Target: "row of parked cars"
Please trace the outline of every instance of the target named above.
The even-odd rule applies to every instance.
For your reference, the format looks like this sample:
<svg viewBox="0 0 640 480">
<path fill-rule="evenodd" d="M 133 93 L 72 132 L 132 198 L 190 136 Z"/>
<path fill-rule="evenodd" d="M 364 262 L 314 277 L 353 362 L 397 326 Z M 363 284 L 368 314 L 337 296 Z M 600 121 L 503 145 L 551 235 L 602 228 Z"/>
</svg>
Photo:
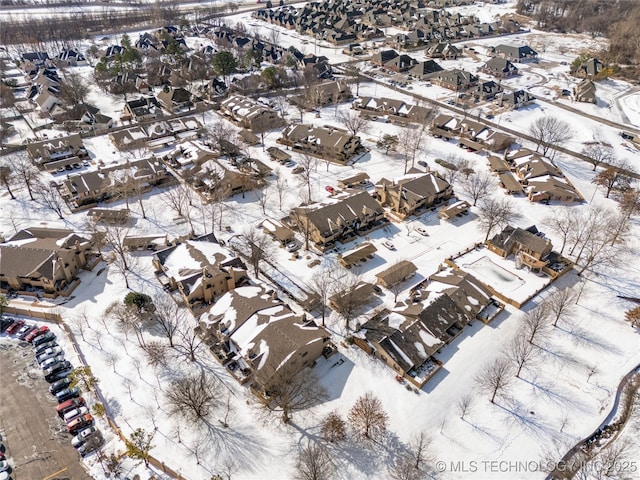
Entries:
<svg viewBox="0 0 640 480">
<path fill-rule="evenodd" d="M 0 435 L 0 480 L 11 480 L 12 478 L 11 476 L 12 468 L 8 461 L 5 457 L 5 453 L 6 449 L 4 445 L 2 435 Z"/>
<path fill-rule="evenodd" d="M 70 376 L 73 367 L 69 361 L 65 359 L 64 351 L 59 345 L 55 334 L 46 326 L 40 326 L 26 325 L 23 320 L 15 320 L 3 317 L 0 321 L 0 331 L 28 342 L 32 344 L 37 363 L 42 368 L 45 380 L 50 383 L 49 390 L 51 394 L 55 396 L 58 402 L 57 413 L 65 422 L 67 431 L 74 436 L 71 443 L 77 448 L 81 456 L 85 456 L 99 448 L 105 443 L 101 433 L 94 425 L 94 420 L 84 399 L 80 396 L 81 392 L 77 386 L 71 387 L 72 380 Z"/>
</svg>

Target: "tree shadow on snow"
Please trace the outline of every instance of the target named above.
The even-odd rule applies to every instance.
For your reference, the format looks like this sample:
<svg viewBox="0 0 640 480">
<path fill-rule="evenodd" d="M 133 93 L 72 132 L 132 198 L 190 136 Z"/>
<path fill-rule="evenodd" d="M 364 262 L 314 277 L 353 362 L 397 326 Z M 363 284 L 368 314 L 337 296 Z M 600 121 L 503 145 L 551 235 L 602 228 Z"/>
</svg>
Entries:
<svg viewBox="0 0 640 480">
<path fill-rule="evenodd" d="M 542 381 L 537 378 L 528 379 L 520 376 L 520 380 L 530 385 L 534 391 L 534 395 L 540 395 L 549 400 L 560 405 L 571 406 L 572 409 L 586 411 L 587 407 L 585 403 L 581 401 L 573 395 L 562 393 L 552 388 L 552 384 L 544 381 Z"/>
<path fill-rule="evenodd" d="M 536 417 L 535 411 L 528 410 L 521 402 L 514 398 L 504 396 L 501 403 L 496 402 L 495 405 L 502 410 L 506 415 L 507 423 L 513 423 L 519 428 L 528 432 L 533 437 L 543 440 L 548 440 L 550 436 L 555 436 L 557 433 L 540 418 Z"/>
</svg>

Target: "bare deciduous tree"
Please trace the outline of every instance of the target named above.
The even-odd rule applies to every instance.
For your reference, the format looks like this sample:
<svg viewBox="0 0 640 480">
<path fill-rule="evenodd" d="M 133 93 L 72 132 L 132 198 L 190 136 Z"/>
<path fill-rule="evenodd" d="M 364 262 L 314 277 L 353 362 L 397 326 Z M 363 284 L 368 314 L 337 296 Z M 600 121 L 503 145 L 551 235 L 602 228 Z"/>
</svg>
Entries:
<svg viewBox="0 0 640 480">
<path fill-rule="evenodd" d="M 423 146 L 423 135 L 424 129 L 418 128 L 411 128 L 407 126 L 401 129 L 398 138 L 398 148 L 404 159 L 404 175 L 409 171 L 409 162 L 413 168 L 415 160 Z"/>
<path fill-rule="evenodd" d="M 39 171 L 31 161 L 27 157 L 19 156 L 13 163 L 13 168 L 16 176 L 26 188 L 31 200 L 35 200 L 33 189 L 38 187 Z"/>
<path fill-rule="evenodd" d="M 367 439 L 376 439 L 382 436 L 386 431 L 388 423 L 388 415 L 384 410 L 381 401 L 372 392 L 367 392 L 356 400 L 348 415 L 350 425 L 356 437 Z"/>
<path fill-rule="evenodd" d="M 631 163 L 627 159 L 616 160 L 612 159 L 607 168 L 596 175 L 592 181 L 595 184 L 604 188 L 606 193 L 606 198 L 609 198 L 611 192 L 616 191 L 623 192 L 630 188 L 631 183 L 631 179 L 628 172 L 633 171 Z"/>
<path fill-rule="evenodd" d="M 295 478 L 299 480 L 329 480 L 334 477 L 335 467 L 326 449 L 320 444 L 310 442 L 308 445 L 300 450 L 296 467 L 296 474 Z"/>
<path fill-rule="evenodd" d="M 513 369 L 510 361 L 506 358 L 502 357 L 496 359 L 490 363 L 481 371 L 476 375 L 475 380 L 477 387 L 482 390 L 489 393 L 491 403 L 495 403 L 495 399 L 497 395 L 505 393 L 508 389 L 512 381 L 513 375 Z"/>
<path fill-rule="evenodd" d="M 543 116 L 535 120 L 528 130 L 529 135 L 533 138 L 536 145 L 536 151 L 541 151 L 542 155 L 547 156 L 553 147 L 565 143 L 571 139 L 573 135 L 571 127 L 568 123 L 555 117 L 547 116 Z"/>
<path fill-rule="evenodd" d="M 265 184 L 264 186 L 254 189 L 254 192 L 259 205 L 260 205 L 263 214 L 266 214 L 266 207 L 269 200 L 271 196 L 271 192 Z"/>
<path fill-rule="evenodd" d="M 523 368 L 532 364 L 538 353 L 533 344 L 528 341 L 526 332 L 522 332 L 516 336 L 511 343 L 508 349 L 507 354 L 512 361 L 516 364 L 516 369 L 515 377 L 520 378 L 520 374 Z"/>
<path fill-rule="evenodd" d="M 288 185 L 286 177 L 280 175 L 280 172 L 276 171 L 275 173 L 277 177 L 274 186 L 278 199 L 279 204 L 279 208 L 282 212 L 283 206 L 283 202 L 287 193 L 288 189 Z"/>
<path fill-rule="evenodd" d="M 202 346 L 202 340 L 199 334 L 199 327 L 197 319 L 193 319 L 193 321 L 190 316 L 178 325 L 177 338 L 174 348 L 192 362 L 196 362 L 196 356 L 199 352 Z"/>
<path fill-rule="evenodd" d="M 301 185 L 306 188 L 307 195 L 306 202 L 312 202 L 312 196 L 311 185 L 313 184 L 312 177 L 312 172 L 317 168 L 317 164 L 318 160 L 310 155 L 304 154 L 300 159 L 300 166 L 303 170 L 298 176 Z"/>
<path fill-rule="evenodd" d="M 329 442 L 339 442 L 345 440 L 346 436 L 346 423 L 342 417 L 335 411 L 331 411 L 325 418 L 322 424 L 321 431 L 323 439 Z"/>
<path fill-rule="evenodd" d="M 458 400 L 457 405 L 458 412 L 460 415 L 460 419 L 464 419 L 465 415 L 471 410 L 472 404 L 474 400 L 474 396 L 470 393 L 464 395 Z"/>
<path fill-rule="evenodd" d="M 493 177 L 482 170 L 481 172 L 473 173 L 463 179 L 461 184 L 463 192 L 467 194 L 473 201 L 473 206 L 476 206 L 477 202 L 485 197 L 495 189 L 495 181 Z"/>
<path fill-rule="evenodd" d="M 150 342 L 146 342 L 142 347 L 145 353 L 147 362 L 150 366 L 155 367 L 163 366 L 167 364 L 168 356 L 168 347 L 164 343 L 156 341 L 152 341 Z"/>
<path fill-rule="evenodd" d="M 575 211 L 571 209 L 561 208 L 553 208 L 552 206 L 553 213 L 545 218 L 545 225 L 554 233 L 562 238 L 562 242 L 560 252 L 562 254 L 575 228 L 577 219 Z"/>
<path fill-rule="evenodd" d="M 129 234 L 130 228 L 122 225 L 105 225 L 95 230 L 99 233 L 104 246 L 111 250 L 113 257 L 113 263 L 123 277 L 127 288 L 129 288 L 129 274 L 135 263 L 135 259 L 130 254 L 125 245 L 125 239 Z"/>
<path fill-rule="evenodd" d="M 57 185 L 38 182 L 35 188 L 37 202 L 45 208 L 52 211 L 58 215 L 59 219 L 64 219 L 63 210 L 66 205 L 64 200 L 59 193 Z"/>
<path fill-rule="evenodd" d="M 14 186 L 16 178 L 15 177 L 15 173 L 11 164 L 8 160 L 6 160 L 10 157 L 6 157 L 0 166 L 0 181 L 5 187 L 10 196 L 11 200 L 16 198 L 12 190 L 13 185 Z"/>
<path fill-rule="evenodd" d="M 85 101 L 90 91 L 89 85 L 86 81 L 83 76 L 78 73 L 72 72 L 66 72 L 59 88 L 59 94 L 61 99 L 65 101 L 69 105 L 74 106 L 83 104 Z"/>
<path fill-rule="evenodd" d="M 257 278 L 260 272 L 260 267 L 263 261 L 268 260 L 272 255 L 273 241 L 261 231 L 252 227 L 239 237 L 241 244 L 241 252 L 253 269 L 254 276 Z"/>
<path fill-rule="evenodd" d="M 591 143 L 583 149 L 582 153 L 588 160 L 593 166 L 593 171 L 595 171 L 598 166 L 602 164 L 608 164 L 613 158 L 612 149 L 599 143 Z"/>
<path fill-rule="evenodd" d="M 168 340 L 170 348 L 174 346 L 174 339 L 181 324 L 186 321 L 186 314 L 185 309 L 172 300 L 168 295 L 157 295 L 154 299 L 155 311 L 152 317 L 152 321 Z"/>
<path fill-rule="evenodd" d="M 175 380 L 171 382 L 165 392 L 165 397 L 170 409 L 170 413 L 180 415 L 187 421 L 200 422 L 208 420 L 210 412 L 216 405 L 220 397 L 219 385 L 216 379 L 207 375 L 202 369 L 199 373 L 193 373 Z"/>
<path fill-rule="evenodd" d="M 425 477 L 425 473 L 420 470 L 415 468 L 413 462 L 413 458 L 408 454 L 404 453 L 398 455 L 391 466 L 389 467 L 388 472 L 389 477 L 393 480 L 423 480 Z"/>
<path fill-rule="evenodd" d="M 313 292 L 317 294 L 322 314 L 322 326 L 325 326 L 325 323 L 328 298 L 334 283 L 332 272 L 335 271 L 335 265 L 323 266 L 319 274 L 314 276 L 311 281 L 311 288 Z"/>
<path fill-rule="evenodd" d="M 345 328 L 348 333 L 351 327 L 351 322 L 357 314 L 360 309 L 368 300 L 361 295 L 358 289 L 360 281 L 357 276 L 350 274 L 344 274 L 343 276 L 334 278 L 331 301 L 332 307 L 336 312 L 342 316 L 345 321 Z"/>
<path fill-rule="evenodd" d="M 546 302 L 542 302 L 536 307 L 524 314 L 523 319 L 523 326 L 527 342 L 533 344 L 536 338 L 544 337 L 548 332 L 550 326 L 551 318 L 549 314 L 549 307 Z"/>
<path fill-rule="evenodd" d="M 573 289 L 569 288 L 562 288 L 564 289 L 559 289 L 550 296 L 547 300 L 547 302 L 550 314 L 553 320 L 552 324 L 555 328 L 559 321 L 571 315 L 575 309 L 575 303 L 577 295 Z"/>
<path fill-rule="evenodd" d="M 351 110 L 346 112 L 342 112 L 338 114 L 338 119 L 341 124 L 345 127 L 350 134 L 355 136 L 362 132 L 366 132 L 369 126 L 368 121 L 366 117 L 361 115 L 356 111 Z"/>
<path fill-rule="evenodd" d="M 486 230 L 485 243 L 494 229 L 507 226 L 508 224 L 517 219 L 520 215 L 517 210 L 515 204 L 510 198 L 504 197 L 498 199 L 491 197 L 481 200 L 479 207 L 479 224 Z"/>
<path fill-rule="evenodd" d="M 264 388 L 265 395 L 261 397 L 261 403 L 268 412 L 280 412 L 282 422 L 286 424 L 290 421 L 293 412 L 306 409 L 319 403 L 327 398 L 327 391 L 319 382 L 314 372 L 308 368 L 298 372 L 297 364 L 289 363 L 281 367 L 267 365 L 263 368 L 275 371 Z"/>
<path fill-rule="evenodd" d="M 428 434 L 422 431 L 413 436 L 409 443 L 410 452 L 413 459 L 413 465 L 415 469 L 421 469 L 421 465 L 425 462 L 431 460 L 431 453 L 429 450 L 433 441 L 433 440 Z"/>
</svg>

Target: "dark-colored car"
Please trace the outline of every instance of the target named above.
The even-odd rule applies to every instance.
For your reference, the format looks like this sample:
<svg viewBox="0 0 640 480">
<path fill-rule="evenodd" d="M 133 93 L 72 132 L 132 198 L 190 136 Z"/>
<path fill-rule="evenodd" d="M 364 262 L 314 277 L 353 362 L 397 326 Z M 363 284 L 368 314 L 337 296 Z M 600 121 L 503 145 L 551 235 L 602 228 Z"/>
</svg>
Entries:
<svg viewBox="0 0 640 480">
<path fill-rule="evenodd" d="M 67 377 L 64 378 L 56 381 L 52 383 L 49 387 L 49 389 L 50 393 L 54 395 L 66 388 L 72 383 L 72 379 Z"/>
<path fill-rule="evenodd" d="M 45 376 L 45 380 L 49 383 L 53 383 L 66 377 L 71 373 L 71 369 L 65 369 Z"/>
<path fill-rule="evenodd" d="M 42 326 L 32 331 L 24 338 L 26 342 L 32 343 L 34 339 L 44 334 L 49 331 L 49 327 L 47 326 Z"/>
<path fill-rule="evenodd" d="M 58 392 L 55 396 L 59 403 L 62 403 L 72 398 L 77 397 L 81 394 L 80 390 L 77 386 L 72 388 L 67 388 Z"/>
<path fill-rule="evenodd" d="M 52 332 L 50 331 L 34 339 L 32 343 L 34 347 L 38 347 L 43 344 L 49 342 L 53 341 L 56 339 L 56 335 Z"/>
<path fill-rule="evenodd" d="M 14 322 L 15 321 L 11 318 L 7 317 L 4 317 L 0 319 L 0 333 L 4 333 Z"/>
<path fill-rule="evenodd" d="M 61 417 L 68 411 L 81 406 L 85 405 L 85 400 L 81 397 L 76 397 L 78 398 L 73 398 L 64 402 L 59 404 L 56 409 L 59 416 Z"/>
<path fill-rule="evenodd" d="M 34 353 L 36 357 L 44 352 L 50 348 L 54 348 L 58 346 L 57 342 L 54 340 L 52 340 L 41 344 L 34 348 Z"/>
<path fill-rule="evenodd" d="M 45 380 L 49 382 L 52 378 L 52 377 L 60 372 L 72 369 L 71 363 L 65 360 L 56 363 L 48 368 L 44 371 Z"/>
<path fill-rule="evenodd" d="M 67 428 L 68 432 L 74 435 L 79 431 L 93 424 L 93 418 L 91 414 L 84 414 L 71 422 L 67 424 Z"/>
<path fill-rule="evenodd" d="M 24 320 L 17 320 L 17 321 L 7 328 L 6 333 L 10 335 L 14 335 L 20 329 L 24 326 Z"/>
</svg>

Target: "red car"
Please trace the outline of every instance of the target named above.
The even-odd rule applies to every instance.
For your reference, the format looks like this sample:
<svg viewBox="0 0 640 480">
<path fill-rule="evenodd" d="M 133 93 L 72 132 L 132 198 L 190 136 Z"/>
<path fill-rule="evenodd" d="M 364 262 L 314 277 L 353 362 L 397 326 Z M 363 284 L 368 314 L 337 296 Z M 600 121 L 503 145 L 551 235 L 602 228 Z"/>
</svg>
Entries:
<svg viewBox="0 0 640 480">
<path fill-rule="evenodd" d="M 68 432 L 75 435 L 77 432 L 86 427 L 93 424 L 93 418 L 91 414 L 87 413 L 76 418 L 67 424 L 67 428 Z"/>
<path fill-rule="evenodd" d="M 49 327 L 47 326 L 42 326 L 34 330 L 27 335 L 24 340 L 30 343 L 36 338 L 41 335 L 49 331 Z"/>
<path fill-rule="evenodd" d="M 335 193 L 335 189 L 331 186 L 327 186 L 326 185 L 325 190 L 331 194 L 334 194 Z"/>
<path fill-rule="evenodd" d="M 22 320 L 17 320 L 16 322 L 9 327 L 6 331 L 7 334 L 12 335 L 13 335 L 18 332 L 18 330 L 22 328 L 24 326 L 25 322 Z"/>
<path fill-rule="evenodd" d="M 62 417 L 67 411 L 71 410 L 80 406 L 84 406 L 86 401 L 81 397 L 76 397 L 78 398 L 73 398 L 66 401 L 58 405 L 56 409 L 59 416 Z"/>
</svg>

